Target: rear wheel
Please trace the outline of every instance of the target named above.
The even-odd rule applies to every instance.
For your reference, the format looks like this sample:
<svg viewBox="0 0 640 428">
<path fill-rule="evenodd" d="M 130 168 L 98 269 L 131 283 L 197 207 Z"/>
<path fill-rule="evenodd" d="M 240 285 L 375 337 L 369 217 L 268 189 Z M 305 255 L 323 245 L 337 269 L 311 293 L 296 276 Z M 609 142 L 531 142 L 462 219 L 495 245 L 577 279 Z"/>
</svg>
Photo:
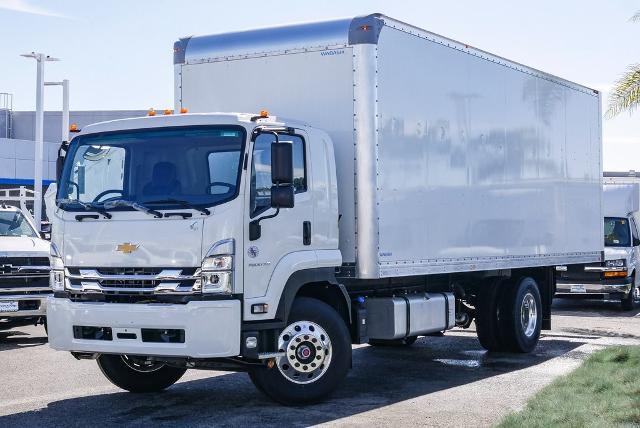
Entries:
<svg viewBox="0 0 640 428">
<path fill-rule="evenodd" d="M 507 287 L 506 280 L 502 278 L 498 278 L 486 284 L 482 284 L 480 289 L 478 290 L 476 308 L 476 330 L 481 346 L 489 351 L 498 352 L 505 350 L 499 317 L 500 315 L 500 302 Z"/>
<path fill-rule="evenodd" d="M 634 274 L 633 280 L 632 287 L 630 291 L 626 297 L 621 300 L 622 309 L 626 311 L 630 311 L 640 307 L 640 287 L 636 283 L 635 278 Z"/>
<path fill-rule="evenodd" d="M 528 353 L 534 350 L 539 340 L 542 323 L 542 305 L 540 293 L 536 281 L 530 277 L 524 277 L 508 289 L 500 304 L 499 319 L 504 344 L 507 350 L 520 353 Z"/>
<path fill-rule="evenodd" d="M 172 385 L 180 379 L 186 371 L 186 369 L 171 367 L 161 363 L 155 362 L 151 362 L 142 357 L 136 357 L 124 355 L 102 355 L 96 360 L 103 374 L 115 385 L 128 391 L 136 393 L 157 392 L 165 389 Z"/>
<path fill-rule="evenodd" d="M 278 339 L 279 351 L 286 354 L 276 359 L 276 364 L 271 368 L 264 367 L 256 368 L 249 372 L 249 376 L 258 389 L 276 401 L 289 405 L 294 405 L 320 401 L 331 393 L 345 378 L 351 362 L 351 342 L 349 333 L 345 322 L 333 308 L 321 301 L 312 298 L 300 297 L 295 300 L 289 317 L 288 326 L 284 328 Z"/>
</svg>

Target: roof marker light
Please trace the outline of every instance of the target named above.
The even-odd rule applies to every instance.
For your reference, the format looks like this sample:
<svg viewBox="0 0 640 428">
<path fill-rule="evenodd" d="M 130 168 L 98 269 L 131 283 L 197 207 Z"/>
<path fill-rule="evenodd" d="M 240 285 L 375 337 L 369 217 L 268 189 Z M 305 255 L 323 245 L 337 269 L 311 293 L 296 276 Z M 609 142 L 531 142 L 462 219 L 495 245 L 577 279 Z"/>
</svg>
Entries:
<svg viewBox="0 0 640 428">
<path fill-rule="evenodd" d="M 261 110 L 260 113 L 260 117 L 262 118 L 266 118 L 270 115 L 269 114 L 267 110 Z"/>
<path fill-rule="evenodd" d="M 69 127 L 69 131 L 75 133 L 80 132 L 80 128 L 79 130 L 77 123 L 71 123 Z"/>
<path fill-rule="evenodd" d="M 156 115 L 156 111 L 152 108 L 150 108 L 148 112 L 148 116 L 154 116 Z"/>
<path fill-rule="evenodd" d="M 181 115 L 182 114 L 184 114 L 188 113 L 188 109 L 184 107 L 183 106 L 180 110 Z"/>
<path fill-rule="evenodd" d="M 173 110 L 169 109 L 165 109 L 163 113 L 165 115 L 171 115 L 173 114 Z"/>
</svg>

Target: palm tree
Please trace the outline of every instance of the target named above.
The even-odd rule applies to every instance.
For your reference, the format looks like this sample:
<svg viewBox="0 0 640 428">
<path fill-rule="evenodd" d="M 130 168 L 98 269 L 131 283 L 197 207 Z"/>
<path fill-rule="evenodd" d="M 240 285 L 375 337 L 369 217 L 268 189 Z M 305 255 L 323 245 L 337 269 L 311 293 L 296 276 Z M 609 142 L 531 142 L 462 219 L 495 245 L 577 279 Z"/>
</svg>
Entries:
<svg viewBox="0 0 640 428">
<path fill-rule="evenodd" d="M 640 104 L 640 64 L 636 63 L 628 67 L 626 71 L 619 80 L 617 80 L 609 96 L 609 105 L 606 114 L 606 118 L 612 118 L 624 111 L 633 112 Z M 640 22 L 640 10 L 630 20 L 633 22 Z"/>
</svg>

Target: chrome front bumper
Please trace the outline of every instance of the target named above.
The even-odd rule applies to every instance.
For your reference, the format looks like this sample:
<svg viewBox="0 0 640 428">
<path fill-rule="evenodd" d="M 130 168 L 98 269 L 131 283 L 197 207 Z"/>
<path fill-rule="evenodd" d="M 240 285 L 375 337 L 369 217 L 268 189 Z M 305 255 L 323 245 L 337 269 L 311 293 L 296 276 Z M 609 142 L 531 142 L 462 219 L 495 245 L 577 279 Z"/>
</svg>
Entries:
<svg viewBox="0 0 640 428">
<path fill-rule="evenodd" d="M 632 278 L 624 278 L 616 280 L 602 280 L 598 282 L 594 282 L 590 283 L 586 282 L 564 281 L 556 281 L 556 295 L 565 295 L 584 296 L 588 297 L 590 295 L 599 296 L 613 294 L 619 294 L 628 295 L 632 287 Z"/>
<path fill-rule="evenodd" d="M 162 303 L 140 304 L 94 302 L 74 302 L 66 298 L 56 298 L 50 297 L 47 301 L 47 317 L 50 345 L 53 349 L 77 352 L 203 358 L 238 356 L 240 351 L 241 304 L 239 300 L 192 301 L 185 304 L 166 304 Z M 143 330 L 182 330 L 184 334 L 184 343 L 172 343 L 156 341 L 146 341 L 143 337 Z M 79 338 L 74 328 L 90 327 L 105 328 L 111 332 L 109 338 L 103 340 Z"/>
<path fill-rule="evenodd" d="M 32 309 L 32 308 L 10 312 L 4 312 L 0 311 L 0 319 L 16 318 L 37 317 L 46 316 L 46 301 L 50 294 L 24 295 L 12 295 L 0 294 L 0 302 L 17 301 L 21 306 L 21 302 L 36 302 L 38 308 Z"/>
</svg>

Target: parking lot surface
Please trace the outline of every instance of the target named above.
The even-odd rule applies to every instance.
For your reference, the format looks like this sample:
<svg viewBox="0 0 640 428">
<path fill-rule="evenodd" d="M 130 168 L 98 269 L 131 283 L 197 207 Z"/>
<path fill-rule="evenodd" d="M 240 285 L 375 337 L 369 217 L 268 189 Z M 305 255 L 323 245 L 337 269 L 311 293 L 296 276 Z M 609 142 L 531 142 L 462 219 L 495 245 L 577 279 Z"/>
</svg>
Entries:
<svg viewBox="0 0 640 428">
<path fill-rule="evenodd" d="M 119 425 L 244 426 L 374 425 L 439 426 L 486 426 L 496 423 L 506 414 L 522 407 L 528 398 L 555 378 L 572 370 L 592 351 L 614 344 L 640 344 L 640 312 L 621 312 L 616 303 L 555 300 L 553 330 L 544 333 L 536 352 L 528 355 L 488 354 L 480 346 L 473 330 L 454 330 L 441 337 L 420 338 L 413 347 L 405 349 L 359 346 L 354 349 L 352 369 L 344 385 L 327 402 L 303 408 L 283 407 L 267 399 L 254 388 L 246 374 L 205 371 L 188 371 L 181 381 L 163 393 L 137 395 L 124 392 L 111 385 L 101 373 L 94 361 L 77 361 L 68 353 L 53 351 L 47 346 L 43 326 L 18 328 L 0 333 L 0 426 L 58 426 Z"/>
</svg>

